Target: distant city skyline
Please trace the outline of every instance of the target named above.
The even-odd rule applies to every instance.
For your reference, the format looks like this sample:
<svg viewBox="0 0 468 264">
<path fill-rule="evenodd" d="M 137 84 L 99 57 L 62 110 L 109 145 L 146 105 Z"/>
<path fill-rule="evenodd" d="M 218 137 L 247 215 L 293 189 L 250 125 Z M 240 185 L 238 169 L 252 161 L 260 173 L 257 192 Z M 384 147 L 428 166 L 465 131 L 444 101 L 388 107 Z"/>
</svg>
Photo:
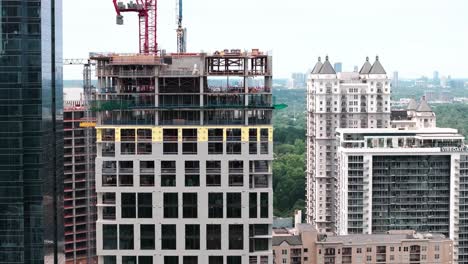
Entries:
<svg viewBox="0 0 468 264">
<path fill-rule="evenodd" d="M 261 0 L 256 1 L 238 0 L 235 5 L 223 6 L 216 0 L 184 1 L 184 24 L 188 29 L 188 50 L 196 52 L 230 48 L 250 49 L 257 48 L 272 52 L 275 57 L 274 66 L 274 76 L 278 78 L 288 78 L 292 72 L 301 72 L 313 67 L 318 57 L 328 54 L 333 62 L 344 62 L 343 71 L 353 71 L 352 62 L 364 62 L 366 56 L 373 57 L 379 55 L 384 66 L 389 72 L 398 71 L 401 78 L 418 77 L 422 75 L 431 76 L 434 70 L 456 78 L 467 76 L 468 52 L 464 51 L 468 43 L 468 37 L 464 33 L 468 18 L 464 13 L 468 6 L 468 1 L 454 0 L 443 2 L 432 0 L 405 1 L 401 0 L 383 1 L 360 0 L 356 1 L 316 1 L 298 0 L 292 5 L 285 6 L 284 2 Z M 90 51 L 136 52 L 138 48 L 137 25 L 137 17 L 133 14 L 125 14 L 125 26 L 116 26 L 112 1 L 81 0 L 83 1 L 64 1 L 64 58 L 86 58 Z M 173 52 L 176 47 L 175 1 L 160 1 L 158 11 L 159 26 L 158 33 L 160 47 Z M 81 79 L 81 68 L 65 68 L 65 79 Z M 227 17 L 234 17 L 244 12 L 247 7 L 254 15 L 255 19 L 233 21 Z M 243 37 L 233 37 L 236 30 L 243 33 L 235 35 Z M 360 31 L 364 25 L 367 31 Z M 208 30 L 217 34 L 207 34 Z"/>
</svg>

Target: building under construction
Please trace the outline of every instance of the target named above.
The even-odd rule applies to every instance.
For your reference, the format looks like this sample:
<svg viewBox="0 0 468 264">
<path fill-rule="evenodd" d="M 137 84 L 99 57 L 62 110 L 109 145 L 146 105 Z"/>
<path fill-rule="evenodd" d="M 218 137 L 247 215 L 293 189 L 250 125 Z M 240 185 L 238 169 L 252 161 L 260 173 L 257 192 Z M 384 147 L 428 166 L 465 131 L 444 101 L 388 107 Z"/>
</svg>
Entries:
<svg viewBox="0 0 468 264">
<path fill-rule="evenodd" d="M 209 54 L 204 53 L 159 55 L 145 54 L 92 54 L 91 58 L 96 61 L 98 84 L 97 99 L 92 107 L 97 113 L 97 127 L 96 187 L 98 204 L 97 237 L 97 253 L 100 263 L 185 263 L 232 264 L 236 263 L 263 264 L 272 263 L 271 242 L 271 229 L 273 212 L 272 177 L 273 143 L 272 124 L 272 57 L 257 50 L 246 52 L 238 50 L 226 50 Z"/>
<path fill-rule="evenodd" d="M 93 125 L 94 119 L 88 115 L 86 104 L 84 101 L 64 101 L 64 108 L 64 208 L 65 248 L 66 264 L 81 264 L 96 263 L 95 227 L 96 215 L 96 197 L 94 179 L 94 161 L 96 153 L 96 147 L 95 143 L 96 139 L 95 132 Z"/>
</svg>

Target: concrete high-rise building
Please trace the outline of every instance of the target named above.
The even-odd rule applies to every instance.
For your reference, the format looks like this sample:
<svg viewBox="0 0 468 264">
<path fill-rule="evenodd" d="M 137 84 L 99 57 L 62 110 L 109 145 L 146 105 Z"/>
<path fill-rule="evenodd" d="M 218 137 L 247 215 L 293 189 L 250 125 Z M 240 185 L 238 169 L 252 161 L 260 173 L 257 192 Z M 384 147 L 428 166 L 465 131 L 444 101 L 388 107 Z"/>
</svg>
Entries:
<svg viewBox="0 0 468 264">
<path fill-rule="evenodd" d="M 63 148 L 62 49 L 62 15 L 61 0 L 41 1 L 12 1 L 0 0 L 0 181 L 0 263 L 64 263 L 63 218 L 62 212 L 63 202 Z"/>
<path fill-rule="evenodd" d="M 181 263 L 189 264 L 245 263 L 260 264 L 272 262 L 271 243 L 271 229 L 273 220 L 272 169 L 273 152 L 272 109 L 272 57 L 260 51 L 244 52 L 237 50 L 225 51 L 212 54 L 177 54 L 164 56 L 144 55 L 93 54 L 91 58 L 97 61 L 98 101 L 93 108 L 98 111 L 97 128 L 96 184 L 98 207 L 97 234 L 97 252 L 100 263 L 160 263 L 164 264 Z"/>
<path fill-rule="evenodd" d="M 394 88 L 399 86 L 399 75 L 398 71 L 395 71 L 393 72 L 392 85 Z"/>
<path fill-rule="evenodd" d="M 337 176 L 336 153 L 337 147 L 335 134 L 336 128 L 382 128 L 390 126 L 390 100 L 391 88 L 390 81 L 377 56 L 372 66 L 367 58 L 359 73 L 336 73 L 327 57 L 325 62 L 318 61 L 309 77 L 307 99 L 308 115 L 307 122 L 307 171 L 306 204 L 307 221 L 316 225 L 320 232 L 334 232 L 337 218 Z"/>
<path fill-rule="evenodd" d="M 464 138 L 455 129 L 431 128 L 400 129 L 395 128 L 383 129 L 346 129 L 337 129 L 339 141 L 338 157 L 339 173 L 338 189 L 339 193 L 337 229 L 339 234 L 377 234 L 396 229 L 401 230 L 410 229 L 422 232 L 431 232 L 440 233 L 454 240 L 455 258 L 460 254 L 460 263 L 468 262 L 467 237 L 468 225 L 465 220 L 468 215 L 463 208 L 468 205 L 467 187 L 465 183 L 468 178 L 468 150 L 463 142 Z"/>
<path fill-rule="evenodd" d="M 342 72 L 342 63 L 340 62 L 336 62 L 338 63 L 334 63 L 334 69 L 336 73 L 338 73 Z"/>
<path fill-rule="evenodd" d="M 96 200 L 94 166 L 94 162 L 96 155 L 96 138 L 94 126 L 95 121 L 90 114 L 84 101 L 67 101 L 64 102 L 64 209 L 65 255 L 67 264 L 88 264 L 97 263 L 96 254 L 96 248 L 95 227 L 97 218 L 96 207 Z"/>
</svg>

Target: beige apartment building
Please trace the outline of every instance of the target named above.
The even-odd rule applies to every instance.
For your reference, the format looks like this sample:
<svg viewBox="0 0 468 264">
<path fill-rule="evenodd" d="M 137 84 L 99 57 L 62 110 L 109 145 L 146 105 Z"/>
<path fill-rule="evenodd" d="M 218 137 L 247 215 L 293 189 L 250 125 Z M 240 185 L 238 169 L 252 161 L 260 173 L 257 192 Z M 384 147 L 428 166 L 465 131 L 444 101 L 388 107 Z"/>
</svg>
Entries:
<svg viewBox="0 0 468 264">
<path fill-rule="evenodd" d="M 318 233 L 316 229 L 310 224 L 301 224 L 296 221 L 295 228 L 279 228 L 273 229 L 273 264 L 359 264 L 363 263 L 370 264 L 384 263 L 393 264 L 430 264 L 450 264 L 455 263 L 453 252 L 453 241 L 441 234 L 420 233 L 410 230 L 395 231 L 390 231 L 386 234 L 358 234 L 335 236 L 329 236 Z"/>
</svg>

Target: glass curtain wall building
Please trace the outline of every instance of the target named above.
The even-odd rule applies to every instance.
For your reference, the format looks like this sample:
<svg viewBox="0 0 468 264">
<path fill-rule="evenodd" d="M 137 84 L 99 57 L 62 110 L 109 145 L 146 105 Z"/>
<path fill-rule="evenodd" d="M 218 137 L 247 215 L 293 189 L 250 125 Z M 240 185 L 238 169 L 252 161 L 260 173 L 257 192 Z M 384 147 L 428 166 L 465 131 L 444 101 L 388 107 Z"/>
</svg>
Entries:
<svg viewBox="0 0 468 264">
<path fill-rule="evenodd" d="M 12 1 L 0 0 L 0 7 L 0 263 L 63 263 L 64 259 L 63 251 L 62 190 L 63 159 L 62 96 L 62 79 L 61 0 L 32 0 Z"/>
</svg>

